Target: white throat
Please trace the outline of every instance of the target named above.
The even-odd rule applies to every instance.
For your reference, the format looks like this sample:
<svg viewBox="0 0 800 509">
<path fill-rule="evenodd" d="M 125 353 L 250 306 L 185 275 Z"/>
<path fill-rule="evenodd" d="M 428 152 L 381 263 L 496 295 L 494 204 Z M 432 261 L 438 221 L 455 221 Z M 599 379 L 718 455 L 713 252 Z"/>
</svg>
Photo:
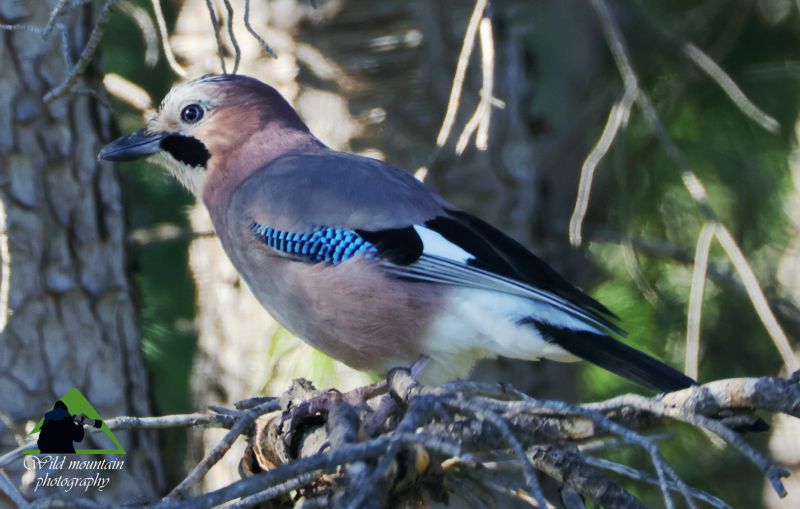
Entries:
<svg viewBox="0 0 800 509">
<path fill-rule="evenodd" d="M 159 165 L 167 169 L 179 182 L 198 198 L 201 198 L 204 185 L 207 177 L 207 173 L 206 169 L 196 166 L 190 166 L 177 160 L 165 151 L 161 151 L 151 157 L 150 160 Z"/>
</svg>

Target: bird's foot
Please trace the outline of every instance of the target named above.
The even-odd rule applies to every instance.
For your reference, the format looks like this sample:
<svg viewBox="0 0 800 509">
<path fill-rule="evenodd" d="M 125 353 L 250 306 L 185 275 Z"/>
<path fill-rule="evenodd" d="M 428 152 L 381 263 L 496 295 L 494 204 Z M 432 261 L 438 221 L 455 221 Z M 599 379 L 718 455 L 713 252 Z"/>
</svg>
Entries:
<svg viewBox="0 0 800 509">
<path fill-rule="evenodd" d="M 367 401 L 388 391 L 388 386 L 385 380 L 355 389 L 343 393 L 335 389 L 331 389 L 325 392 L 314 391 L 311 395 L 300 400 L 287 402 L 279 426 L 286 446 L 290 447 L 298 431 L 304 426 L 311 424 L 320 424 L 337 402 L 344 402 L 358 409 L 366 409 Z"/>
</svg>

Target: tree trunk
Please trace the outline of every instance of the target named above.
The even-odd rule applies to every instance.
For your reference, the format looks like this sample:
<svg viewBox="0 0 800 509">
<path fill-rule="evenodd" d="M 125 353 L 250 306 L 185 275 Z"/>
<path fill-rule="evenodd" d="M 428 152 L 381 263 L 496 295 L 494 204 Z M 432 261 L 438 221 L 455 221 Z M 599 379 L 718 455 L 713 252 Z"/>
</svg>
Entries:
<svg viewBox="0 0 800 509">
<path fill-rule="evenodd" d="M 28 432 L 57 399 L 75 386 L 105 419 L 118 415 L 149 415 L 148 387 L 124 257 L 125 239 L 119 189 L 110 164 L 98 164 L 95 154 L 110 135 L 111 116 L 92 95 L 74 94 L 46 105 L 41 99 L 46 92 L 65 78 L 67 69 L 62 57 L 61 38 L 57 28 L 47 39 L 36 33 L 0 31 L 0 62 L 4 63 L 0 79 L 0 248 L 0 445 L 5 451 L 26 441 Z M 115 434 L 126 451 L 124 470 L 113 472 L 110 483 L 102 492 L 73 490 L 68 495 L 116 502 L 156 494 L 160 488 L 160 459 L 154 437 L 143 432 L 119 431 Z M 29 2 L 0 0 L 0 22 L 44 27 L 57 0 Z M 96 14 L 89 4 L 57 19 L 67 30 L 72 61 L 86 42 Z M 31 497 L 64 494 L 61 488 L 31 490 L 32 472 L 22 477 L 22 492 Z M 88 434 L 79 448 L 108 448 L 107 444 Z M 22 461 L 7 468 L 15 482 L 20 480 Z M 99 81 L 89 68 L 84 86 L 96 88 Z"/>
</svg>

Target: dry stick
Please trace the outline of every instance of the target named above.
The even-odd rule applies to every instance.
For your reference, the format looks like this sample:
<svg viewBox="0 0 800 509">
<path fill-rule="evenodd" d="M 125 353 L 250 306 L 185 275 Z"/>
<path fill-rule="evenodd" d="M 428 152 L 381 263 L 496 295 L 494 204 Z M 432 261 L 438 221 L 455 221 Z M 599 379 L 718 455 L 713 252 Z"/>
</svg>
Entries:
<svg viewBox="0 0 800 509">
<path fill-rule="evenodd" d="M 666 475 L 666 461 L 661 454 L 655 441 L 649 437 L 637 433 L 611 420 L 601 413 L 587 406 L 580 406 L 558 401 L 537 400 L 514 388 L 508 389 L 519 397 L 521 401 L 505 403 L 506 408 L 511 408 L 516 405 L 524 407 L 528 406 L 530 410 L 538 410 L 545 409 L 557 412 L 563 415 L 579 415 L 587 418 L 609 432 L 622 437 L 644 448 L 650 455 L 658 476 L 659 484 L 666 508 L 672 509 L 674 505 L 669 492 Z M 674 479 L 684 496 L 688 498 L 688 488 L 681 479 Z M 491 406 L 498 406 L 491 402 L 487 402 Z"/>
<path fill-rule="evenodd" d="M 302 487 L 303 486 L 309 484 L 322 473 L 316 472 L 309 472 L 311 473 L 302 474 L 285 482 L 248 496 L 242 498 L 237 502 L 227 505 L 225 509 L 241 509 L 255 506 Z"/>
<path fill-rule="evenodd" d="M 594 467 L 607 470 L 624 476 L 632 479 L 637 480 L 653 485 L 658 486 L 659 480 L 651 475 L 628 466 L 604 459 L 586 455 L 582 455 L 585 463 Z M 722 500 L 702 490 L 688 486 L 689 494 L 695 499 L 700 500 L 720 509 L 733 509 L 729 505 Z M 677 485 L 673 482 L 669 480 L 668 485 L 671 490 L 678 491 Z"/>
<path fill-rule="evenodd" d="M 537 444 L 529 448 L 527 453 L 536 467 L 550 477 L 562 484 L 562 490 L 567 489 L 590 499 L 596 504 L 603 507 L 616 507 L 630 509 L 646 509 L 645 505 L 630 493 L 613 482 L 603 474 L 592 468 L 585 461 L 585 457 L 581 454 L 552 445 Z"/>
<path fill-rule="evenodd" d="M 703 298 L 705 287 L 711 242 L 714 235 L 714 226 L 710 223 L 705 223 L 698 236 L 695 254 L 691 288 L 689 297 L 687 323 L 685 365 L 684 371 L 686 375 L 696 380 L 699 376 L 699 364 L 700 330 Z"/>
<path fill-rule="evenodd" d="M 475 139 L 475 145 L 478 150 L 482 151 L 486 151 L 488 147 L 489 136 L 492 112 L 492 103 L 494 85 L 495 55 L 492 24 L 492 20 L 488 17 L 481 18 L 479 29 L 479 33 L 482 61 L 482 76 L 483 80 L 480 103 L 482 106 L 482 112 Z"/>
<path fill-rule="evenodd" d="M 457 141 L 455 148 L 455 152 L 457 155 L 461 155 L 467 147 L 469 140 L 478 127 L 482 119 L 486 114 L 484 110 L 485 104 L 481 101 L 476 108 L 473 114 L 466 123 L 462 132 Z"/>
<path fill-rule="evenodd" d="M 222 72 L 223 74 L 227 74 L 226 64 L 224 58 L 224 47 L 220 32 L 220 28 L 219 24 L 212 1 L 213 0 L 206 0 L 207 10 L 208 10 L 211 22 L 214 32 L 218 50 L 218 55 L 220 60 Z"/>
<path fill-rule="evenodd" d="M 160 429 L 178 427 L 189 427 L 202 426 L 230 428 L 236 423 L 236 418 L 228 415 L 192 413 L 194 414 L 180 414 L 158 417 L 144 417 L 122 416 L 110 419 L 104 422 L 111 430 L 138 429 Z"/>
<path fill-rule="evenodd" d="M 190 472 L 185 479 L 168 494 L 165 500 L 172 500 L 182 498 L 188 489 L 202 479 L 210 469 L 214 465 L 222 458 L 236 440 L 257 418 L 265 413 L 278 410 L 280 406 L 279 402 L 275 400 L 271 400 L 242 413 L 228 432 L 212 451 Z"/>
<path fill-rule="evenodd" d="M 45 38 L 47 37 L 55 26 L 57 18 L 62 14 L 65 9 L 66 4 L 68 0 L 59 0 L 55 7 L 51 10 L 49 18 L 47 23 L 42 31 L 42 37 Z"/>
<path fill-rule="evenodd" d="M 72 65 L 71 59 L 69 53 L 69 41 L 66 28 L 63 24 L 57 23 L 55 26 L 59 28 L 62 36 L 62 57 L 67 67 L 69 69 Z M 11 25 L 7 24 L 0 24 L 0 30 L 11 31 L 17 31 L 33 33 L 41 35 L 44 33 L 44 29 L 30 25 L 22 24 L 15 24 Z"/>
<path fill-rule="evenodd" d="M 0 472 L 0 493 L 4 494 L 9 499 L 16 505 L 18 509 L 25 509 L 31 506 L 29 504 L 25 499 L 17 488 L 8 478 L 4 472 Z"/>
<path fill-rule="evenodd" d="M 727 229 L 722 224 L 710 203 L 704 186 L 690 166 L 686 158 L 669 135 L 648 95 L 639 88 L 637 101 L 647 121 L 655 131 L 656 137 L 667 154 L 679 167 L 684 185 L 706 219 L 717 224 L 715 234 L 725 249 L 744 284 L 753 305 L 781 355 L 789 372 L 797 370 L 800 364 L 793 354 L 787 338 L 768 305 L 751 267 Z M 638 87 L 638 81 L 623 41 L 622 36 L 604 0 L 590 0 L 600 20 L 601 28 L 607 41 L 619 71 L 625 83 Z"/>
<path fill-rule="evenodd" d="M 123 101 L 147 116 L 153 109 L 152 104 L 152 100 L 147 92 L 138 85 L 115 73 L 106 73 L 103 78 L 103 85 L 109 94 Z M 130 233 L 131 237 L 139 230 L 135 230 Z"/>
<path fill-rule="evenodd" d="M 444 405 L 449 406 L 454 409 L 471 413 L 473 417 L 480 420 L 484 419 L 497 429 L 505 440 L 522 462 L 524 475 L 534 498 L 540 507 L 546 508 L 548 506 L 540 486 L 535 469 L 519 441 L 509 428 L 507 423 L 490 409 L 484 409 L 465 401 L 456 400 L 444 401 Z"/>
<path fill-rule="evenodd" d="M 65 80 L 50 91 L 43 98 L 44 103 L 48 103 L 68 95 L 80 76 L 92 60 L 97 50 L 102 39 L 105 24 L 110 20 L 113 7 L 119 0 L 107 0 L 101 9 L 87 43 L 77 61 L 68 74 Z"/>
<path fill-rule="evenodd" d="M 456 143 L 455 151 L 457 155 L 463 154 L 473 134 L 477 132 L 475 136 L 475 145 L 478 150 L 484 151 L 488 149 L 488 141 L 493 99 L 494 75 L 494 49 L 491 18 L 485 17 L 480 20 L 479 30 L 482 60 L 482 74 L 483 82 L 480 101 L 473 114 L 465 125 Z"/>
<path fill-rule="evenodd" d="M 133 429 L 159 429 L 177 427 L 185 427 L 204 426 L 229 428 L 235 424 L 235 417 L 224 415 L 194 413 L 196 414 L 181 414 L 157 417 L 143 417 L 121 416 L 106 420 L 105 424 L 112 430 Z M 22 444 L 0 457 L 0 469 L 24 456 L 23 451 L 36 448 L 36 442 L 32 440 Z M 91 427 L 85 428 L 91 432 L 98 432 L 101 430 Z"/>
<path fill-rule="evenodd" d="M 657 416 L 672 418 L 715 433 L 732 446 L 737 449 L 763 472 L 773 488 L 781 498 L 786 496 L 786 491 L 780 479 L 789 475 L 788 471 L 773 464 L 749 444 L 738 434 L 720 422 L 716 420 L 661 402 L 648 399 L 642 396 L 629 394 L 597 404 L 590 404 L 585 407 L 603 412 L 624 407 L 629 407 L 647 411 Z"/>
<path fill-rule="evenodd" d="M 436 141 L 437 147 L 443 147 L 447 141 L 454 125 L 460 104 L 460 100 L 464 81 L 478 30 L 479 23 L 483 16 L 487 4 L 487 0 L 476 0 L 475 6 L 471 15 L 463 41 L 461 51 L 457 63 L 445 116 Z"/>
<path fill-rule="evenodd" d="M 759 317 L 775 343 L 790 374 L 800 368 L 800 362 L 795 355 L 787 337 L 772 311 L 752 268 L 746 259 L 727 228 L 717 222 L 714 234 L 731 260 L 745 287 L 755 309 Z"/>
<path fill-rule="evenodd" d="M 159 56 L 158 49 L 158 33 L 149 15 L 145 9 L 135 4 L 129 0 L 121 0 L 119 4 L 120 10 L 128 16 L 140 30 L 145 46 L 145 53 L 144 60 L 147 67 L 152 67 L 156 65 Z"/>
<path fill-rule="evenodd" d="M 744 93 L 730 76 L 710 57 L 693 43 L 689 42 L 683 45 L 683 53 L 713 80 L 717 83 L 739 109 L 752 120 L 771 133 L 780 133 L 780 124 L 775 119 L 756 106 Z"/>
<path fill-rule="evenodd" d="M 241 58 L 241 50 L 240 48 L 234 32 L 233 25 L 234 10 L 229 0 L 223 0 L 227 12 L 226 23 L 228 34 L 234 49 L 234 59 L 233 74 L 236 74 L 238 70 Z"/>
<path fill-rule="evenodd" d="M 276 53 L 267 43 L 253 28 L 250 21 L 250 0 L 245 0 L 244 24 L 249 33 L 257 40 L 266 53 L 272 57 L 277 59 L 278 57 Z"/>
<path fill-rule="evenodd" d="M 160 0 L 152 0 L 152 5 L 155 15 L 164 53 L 169 66 L 179 77 L 184 78 L 188 77 L 188 72 L 177 62 L 169 39 L 169 35 Z"/>
<path fill-rule="evenodd" d="M 660 305 L 661 300 L 658 293 L 653 286 L 647 279 L 641 268 L 636 251 L 633 246 L 633 242 L 629 239 L 621 243 L 619 247 L 622 253 L 625 266 L 634 283 L 646 299 L 655 307 Z"/>
<path fill-rule="evenodd" d="M 184 500 L 171 500 L 165 499 L 154 505 L 151 509 L 201 509 L 214 507 L 236 498 L 245 497 L 284 483 L 301 475 L 313 472 L 328 473 L 336 471 L 340 465 L 380 457 L 392 443 L 399 442 L 404 445 L 419 444 L 444 456 L 460 456 L 460 450 L 456 445 L 440 440 L 431 440 L 420 434 L 403 433 L 348 445 L 333 451 L 321 453 L 295 460 L 271 470 L 266 471 L 211 492 Z"/>
<path fill-rule="evenodd" d="M 627 123 L 632 106 L 638 94 L 638 88 L 630 82 L 626 82 L 624 94 L 612 107 L 609 113 L 607 121 L 599 139 L 584 161 L 581 170 L 577 197 L 574 210 L 569 223 L 569 240 L 575 247 L 582 244 L 582 225 L 587 212 L 594 174 L 597 167 L 609 150 L 621 128 Z"/>
</svg>

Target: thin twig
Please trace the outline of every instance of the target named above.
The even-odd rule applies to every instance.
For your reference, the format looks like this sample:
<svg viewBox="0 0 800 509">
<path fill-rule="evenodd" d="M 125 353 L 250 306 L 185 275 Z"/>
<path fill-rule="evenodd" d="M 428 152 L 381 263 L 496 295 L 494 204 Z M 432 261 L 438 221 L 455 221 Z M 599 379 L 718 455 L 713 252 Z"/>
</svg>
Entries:
<svg viewBox="0 0 800 509">
<path fill-rule="evenodd" d="M 265 413 L 280 409 L 280 403 L 276 400 L 270 400 L 242 413 L 228 432 L 209 454 L 197 465 L 193 469 L 165 498 L 165 500 L 172 500 L 182 498 L 189 488 L 201 480 L 206 474 L 222 457 L 230 448 L 236 440 L 246 429 L 250 427 L 257 418 Z"/>
<path fill-rule="evenodd" d="M 628 466 L 624 465 L 601 458 L 585 455 L 583 457 L 584 462 L 592 466 L 614 472 L 623 476 L 657 486 L 659 483 L 658 479 L 651 475 Z M 693 498 L 700 500 L 720 509 L 732 509 L 730 506 L 720 499 L 702 490 L 688 486 L 688 491 Z M 679 491 L 678 486 L 672 481 L 668 481 L 668 487 L 674 491 Z"/>
<path fill-rule="evenodd" d="M 746 259 L 727 228 L 717 222 L 715 229 L 715 235 L 733 264 L 761 321 L 775 344 L 789 373 L 797 371 L 800 367 L 800 362 L 795 355 L 786 335 L 773 313 L 751 266 Z"/>
<path fill-rule="evenodd" d="M 577 197 L 574 210 L 569 225 L 569 240 L 575 246 L 580 246 L 582 242 L 582 225 L 587 212 L 594 174 L 597 167 L 612 145 L 620 129 L 627 123 L 631 108 L 638 94 L 638 89 L 630 83 L 626 83 L 623 95 L 612 107 L 609 113 L 607 121 L 600 137 L 584 161 L 581 170 Z"/>
<path fill-rule="evenodd" d="M 437 147 L 443 147 L 447 141 L 452 131 L 460 105 L 460 100 L 464 81 L 481 19 L 483 18 L 484 12 L 487 4 L 487 0 L 476 0 L 475 6 L 468 24 L 464 38 L 461 50 L 457 63 L 445 116 L 436 141 Z"/>
<path fill-rule="evenodd" d="M 800 363 L 794 356 L 784 332 L 772 313 L 749 263 L 728 231 L 722 224 L 710 202 L 705 187 L 702 182 L 690 167 L 688 160 L 669 135 L 648 95 L 638 87 L 637 78 L 626 49 L 621 33 L 604 0 L 590 0 L 597 14 L 600 24 L 620 74 L 627 85 L 639 88 L 637 103 L 641 108 L 645 118 L 653 129 L 659 142 L 669 157 L 673 159 L 680 171 L 683 184 L 707 221 L 718 224 L 715 234 L 720 241 L 743 281 L 754 306 L 790 372 L 796 371 Z"/>
<path fill-rule="evenodd" d="M 178 63 L 173 51 L 169 38 L 169 35 L 160 0 L 152 0 L 152 5 L 155 15 L 164 53 L 166 59 L 170 68 L 181 78 L 185 78 L 188 76 L 188 72 Z"/>
<path fill-rule="evenodd" d="M 67 0 L 59 0 L 55 7 L 51 10 L 49 18 L 47 23 L 42 30 L 42 37 L 45 38 L 49 35 L 53 28 L 55 27 L 57 18 L 64 12 L 66 6 Z"/>
<path fill-rule="evenodd" d="M 492 112 L 492 103 L 494 84 L 495 60 L 495 55 L 492 22 L 491 17 L 485 17 L 481 19 L 479 30 L 479 36 L 482 60 L 482 71 L 483 81 L 480 102 L 482 105 L 482 113 L 475 139 L 475 145 L 478 150 L 483 151 L 487 150 L 488 146 Z"/>
<path fill-rule="evenodd" d="M 220 27 L 212 0 L 206 0 L 207 10 L 208 10 L 216 41 L 217 44 L 218 54 L 220 60 L 222 73 L 227 74 L 226 64 L 224 57 L 224 47 L 220 31 Z"/>
<path fill-rule="evenodd" d="M 155 66 L 158 60 L 159 53 L 158 46 L 158 32 L 148 12 L 142 7 L 129 0 L 121 0 L 119 4 L 120 10 L 128 16 L 140 30 L 145 46 L 144 62 L 146 66 L 151 68 Z"/>
<path fill-rule="evenodd" d="M 720 87 L 743 113 L 766 130 L 776 134 L 780 132 L 780 125 L 777 120 L 760 109 L 749 99 L 730 76 L 710 57 L 693 43 L 689 42 L 683 45 L 683 53 L 713 80 L 717 83 Z"/>
<path fill-rule="evenodd" d="M 17 488 L 9 479 L 4 472 L 0 471 L 0 493 L 4 494 L 9 499 L 16 505 L 18 509 L 26 509 L 30 506 Z"/>
<path fill-rule="evenodd" d="M 106 23 L 110 20 L 114 5 L 120 0 L 107 0 L 101 9 L 95 22 L 94 27 L 84 48 L 76 63 L 69 71 L 67 76 L 64 81 L 55 87 L 43 97 L 43 102 L 48 103 L 66 96 L 70 91 L 93 58 L 101 42 Z"/>
<path fill-rule="evenodd" d="M 697 380 L 699 376 L 700 329 L 703 299 L 705 287 L 710 249 L 714 234 L 713 224 L 705 223 L 699 233 L 696 247 L 693 272 L 688 307 L 685 361 L 684 372 L 691 378 Z"/>
<path fill-rule="evenodd" d="M 732 446 L 737 449 L 763 472 L 777 494 L 781 497 L 786 496 L 786 491 L 780 479 L 789 475 L 788 471 L 772 464 L 759 452 L 749 444 L 738 434 L 718 421 L 701 415 L 689 412 L 683 409 L 637 395 L 629 394 L 598 404 L 585 405 L 595 410 L 603 411 L 628 407 L 645 410 L 659 416 L 667 417 L 688 423 L 715 433 Z"/>
<path fill-rule="evenodd" d="M 278 55 L 276 53 L 267 43 L 253 28 L 250 21 L 250 0 L 245 0 L 244 23 L 246 28 L 251 35 L 256 39 L 267 54 L 273 58 L 278 58 Z"/>
<path fill-rule="evenodd" d="M 648 437 L 639 434 L 612 421 L 588 405 L 583 406 L 573 405 L 565 402 L 537 400 L 515 389 L 510 390 L 522 398 L 522 402 L 509 402 L 508 406 L 517 405 L 521 403 L 526 403 L 532 405 L 533 409 L 544 409 L 569 414 L 585 416 L 601 427 L 612 433 L 622 437 L 642 447 L 649 453 L 657 473 L 664 503 L 667 508 L 674 508 L 674 504 L 671 498 L 667 484 L 666 471 L 665 467 L 666 461 L 661 454 L 654 440 Z M 678 479 L 677 484 L 683 487 L 682 492 L 686 492 L 686 487 L 682 480 Z"/>
<path fill-rule="evenodd" d="M 128 104 L 146 116 L 153 112 L 152 100 L 147 92 L 138 85 L 115 73 L 106 73 L 103 78 L 103 85 L 109 94 L 119 99 Z M 130 234 L 133 236 L 137 229 Z"/>
<path fill-rule="evenodd" d="M 335 471 L 340 465 L 380 457 L 392 443 L 397 442 L 408 446 L 421 443 L 438 448 L 437 452 L 446 456 L 459 456 L 460 452 L 457 446 L 439 440 L 432 442 L 424 440 L 424 435 L 405 433 L 384 436 L 365 442 L 350 444 L 334 451 L 320 453 L 300 459 L 236 482 L 230 485 L 211 492 L 184 500 L 165 499 L 154 505 L 152 509 L 202 509 L 214 507 L 234 499 L 251 495 L 281 484 L 310 472 L 329 473 Z"/>
<path fill-rule="evenodd" d="M 223 0 L 227 13 L 226 20 L 226 24 L 229 37 L 234 50 L 234 64 L 232 73 L 236 74 L 238 70 L 241 58 L 241 50 L 235 35 L 233 27 L 234 10 L 229 0 Z"/>
</svg>

